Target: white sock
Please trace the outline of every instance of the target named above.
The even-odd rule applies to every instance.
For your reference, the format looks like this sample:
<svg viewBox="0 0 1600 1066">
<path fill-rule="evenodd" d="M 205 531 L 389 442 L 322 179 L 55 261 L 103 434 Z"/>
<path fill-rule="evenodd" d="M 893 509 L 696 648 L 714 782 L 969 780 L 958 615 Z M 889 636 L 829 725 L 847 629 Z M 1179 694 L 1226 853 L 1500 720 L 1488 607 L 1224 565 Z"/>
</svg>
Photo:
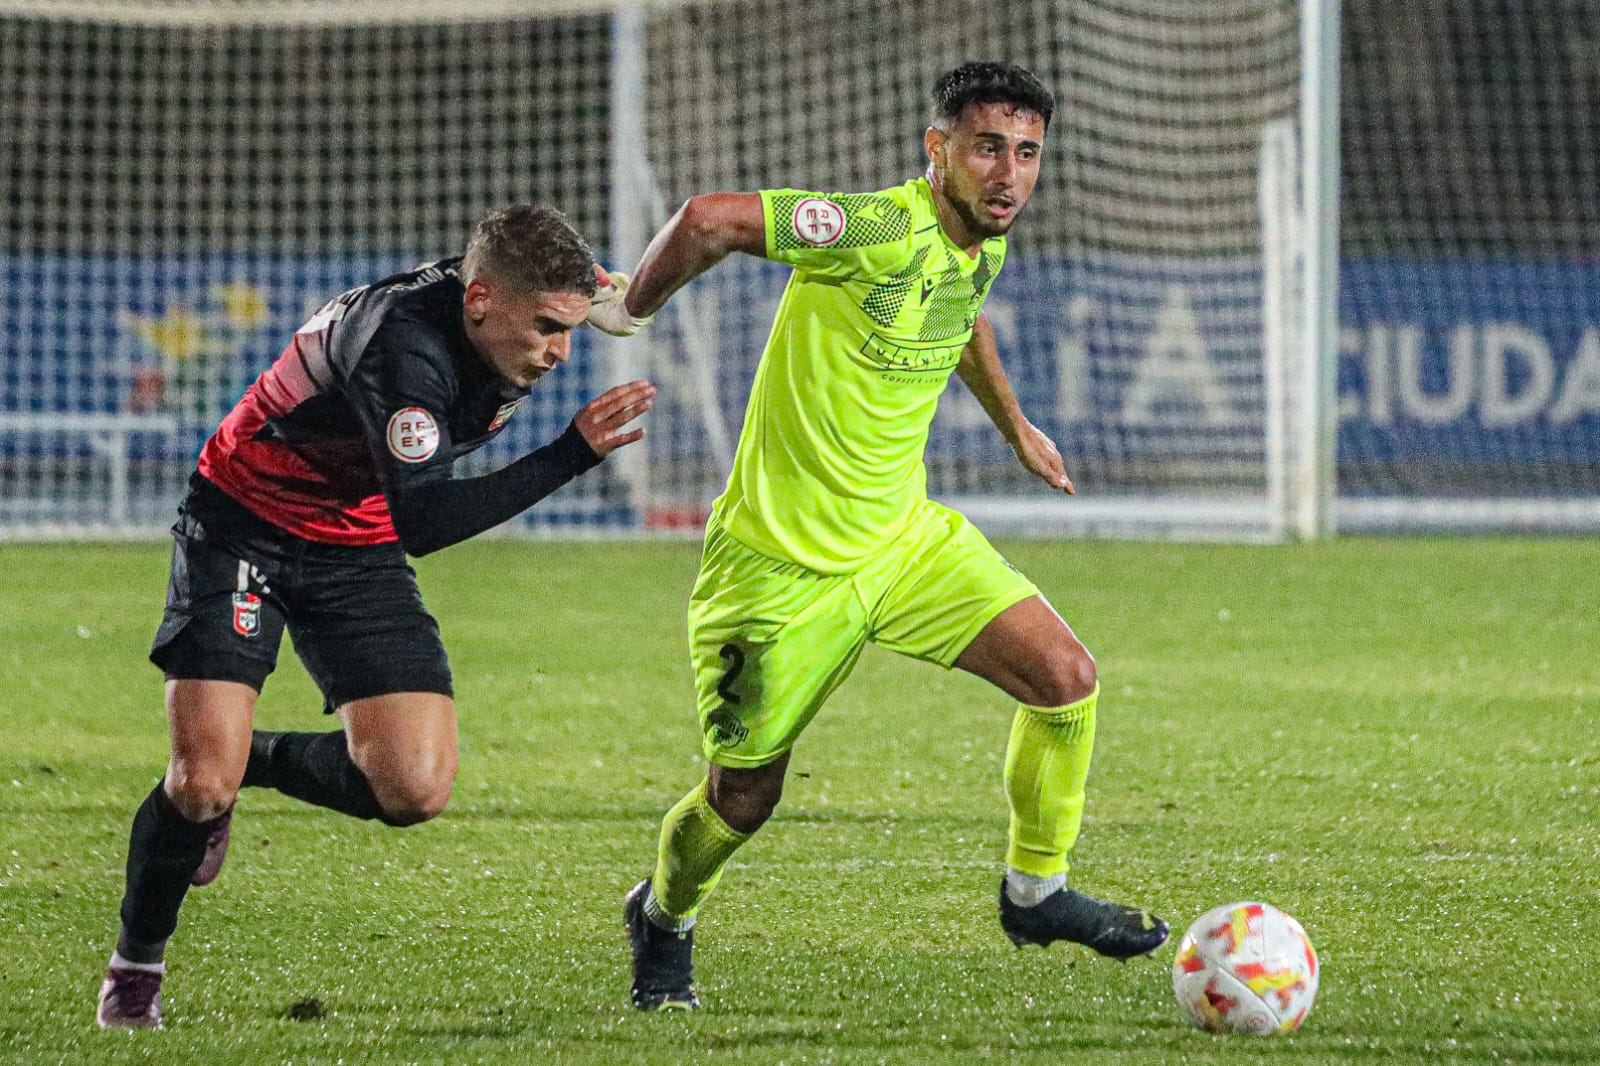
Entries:
<svg viewBox="0 0 1600 1066">
<path fill-rule="evenodd" d="M 164 962 L 150 964 L 133 962 L 124 958 L 114 950 L 110 963 L 110 968 L 143 971 L 163 974 L 167 971 Z"/>
<path fill-rule="evenodd" d="M 696 916 L 692 915 L 681 917 L 671 915 L 663 909 L 653 893 L 653 885 L 648 891 L 642 908 L 648 920 L 659 928 L 676 933 L 683 933 L 692 928 L 696 921 Z"/>
<path fill-rule="evenodd" d="M 1012 867 L 1008 867 L 1005 882 L 1006 894 L 1012 903 L 1021 907 L 1030 907 L 1038 905 L 1051 895 L 1065 887 L 1067 883 L 1067 876 L 1065 872 L 1047 877 L 1040 877 L 1022 872 Z"/>
</svg>

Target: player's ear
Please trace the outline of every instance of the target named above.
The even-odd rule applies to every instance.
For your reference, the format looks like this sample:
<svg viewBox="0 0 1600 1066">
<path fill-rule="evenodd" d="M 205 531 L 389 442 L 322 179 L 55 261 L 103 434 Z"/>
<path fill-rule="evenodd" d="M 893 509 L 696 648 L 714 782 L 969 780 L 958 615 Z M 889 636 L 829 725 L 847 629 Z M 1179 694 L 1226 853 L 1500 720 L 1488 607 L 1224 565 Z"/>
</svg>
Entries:
<svg viewBox="0 0 1600 1066">
<path fill-rule="evenodd" d="M 481 322 L 485 316 L 490 299 L 490 287 L 480 279 L 475 278 L 467 284 L 463 300 L 464 311 L 468 319 L 476 323 Z"/>
<path fill-rule="evenodd" d="M 930 126 L 925 130 L 924 139 L 925 150 L 929 163 L 940 166 L 944 165 L 943 151 L 947 138 L 946 132 L 935 126 Z"/>
</svg>

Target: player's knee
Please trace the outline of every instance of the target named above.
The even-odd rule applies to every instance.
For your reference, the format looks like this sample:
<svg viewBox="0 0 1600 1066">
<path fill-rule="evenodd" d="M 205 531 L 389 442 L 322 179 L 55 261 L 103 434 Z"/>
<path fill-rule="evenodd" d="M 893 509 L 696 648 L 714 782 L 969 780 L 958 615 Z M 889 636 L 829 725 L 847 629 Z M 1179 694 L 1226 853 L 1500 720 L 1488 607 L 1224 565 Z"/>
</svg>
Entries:
<svg viewBox="0 0 1600 1066">
<path fill-rule="evenodd" d="M 447 805 L 451 792 L 450 784 L 418 783 L 374 790 L 384 813 L 383 821 L 392 826 L 401 827 L 415 825 L 431 820 L 443 812 Z"/>
<path fill-rule="evenodd" d="M 775 771 L 765 767 L 751 770 L 743 770 L 714 772 L 709 781 L 708 800 L 718 815 L 735 832 L 747 834 L 756 832 L 773 814 L 782 797 L 784 777 L 781 767 Z"/>
<path fill-rule="evenodd" d="M 381 780 L 372 780 L 373 791 L 384 814 L 383 822 L 393 826 L 409 826 L 429 821 L 443 812 L 447 805 L 453 788 L 454 771 L 454 766 L 432 769 L 422 768 Z"/>
<path fill-rule="evenodd" d="M 169 766 L 165 790 L 173 805 L 187 819 L 194 822 L 210 821 L 226 812 L 233 805 L 238 783 L 228 775 L 203 767 L 187 768 L 180 766 Z"/>
<path fill-rule="evenodd" d="M 723 807 L 718 808 L 718 813 L 726 824 L 737 833 L 750 834 L 760 829 L 775 811 L 781 796 L 781 788 L 774 794 L 742 794 L 727 800 Z"/>
<path fill-rule="evenodd" d="M 457 753 L 453 744 L 414 743 L 404 744 L 370 741 L 351 745 L 352 760 L 365 778 L 381 811 L 380 820 L 391 826 L 410 826 L 431 820 L 444 810 L 451 795 L 457 767 Z"/>
<path fill-rule="evenodd" d="M 1092 655 L 1078 642 L 1073 641 L 1054 649 L 1036 681 L 1038 699 L 1030 701 L 1035 707 L 1061 707 L 1080 701 L 1093 692 L 1097 681 L 1097 668 Z"/>
<path fill-rule="evenodd" d="M 384 805 L 383 823 L 392 827 L 403 828 L 421 824 L 432 819 L 442 812 L 447 804 L 448 795 L 434 802 L 423 802 L 407 804 Z"/>
</svg>

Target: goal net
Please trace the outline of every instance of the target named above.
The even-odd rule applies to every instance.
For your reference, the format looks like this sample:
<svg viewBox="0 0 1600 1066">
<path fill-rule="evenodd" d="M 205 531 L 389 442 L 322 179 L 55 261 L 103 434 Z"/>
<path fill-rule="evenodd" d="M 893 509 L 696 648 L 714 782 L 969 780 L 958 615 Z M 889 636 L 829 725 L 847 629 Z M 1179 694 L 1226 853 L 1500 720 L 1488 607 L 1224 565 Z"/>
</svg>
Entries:
<svg viewBox="0 0 1600 1066">
<path fill-rule="evenodd" d="M 505 203 L 533 199 L 555 203 L 600 247 L 606 237 L 609 17 L 594 4 L 258 2 L 0 4 L 0 134 L 10 203 L 0 217 L 0 330 L 10 355 L 0 367 L 0 528 L 18 536 L 157 531 L 170 524 L 202 441 L 310 311 L 345 289 L 461 250 L 476 218 Z M 610 382 L 610 370 L 593 359 L 591 331 L 582 331 L 571 367 L 540 384 L 503 436 L 469 464 L 479 469 L 501 464 L 559 433 L 585 399 Z M 629 520 L 605 468 L 537 509 L 544 524 L 601 525 Z"/>
<path fill-rule="evenodd" d="M 1113 528 L 1145 512 L 1181 520 L 1186 504 L 1260 507 L 1269 488 L 1258 167 L 1263 126 L 1297 112 L 1298 42 L 1294 0 L 1240 0 L 1180 7 L 1151 0 L 1076 3 L 897 0 L 874 4 L 790 0 L 649 4 L 191 2 L 183 4 L 0 1 L 0 115 L 12 191 L 0 259 L 9 279 L 0 324 L 14 355 L 0 372 L 0 525 L 14 533 L 158 528 L 170 518 L 199 443 L 308 310 L 332 294 L 392 269 L 458 250 L 475 216 L 513 199 L 550 199 L 615 261 L 627 265 L 671 207 L 696 191 L 776 185 L 851 191 L 893 185 L 920 172 L 930 84 L 939 71 L 968 57 L 1006 57 L 1034 69 L 1060 97 L 1041 182 L 988 308 L 1024 409 L 1062 444 L 1082 496 L 1066 502 L 1023 474 L 964 386 L 952 384 L 927 450 L 933 492 L 968 504 L 983 521 L 1012 529 Z M 646 372 L 664 387 L 647 442 L 528 513 L 525 524 L 579 529 L 693 527 L 721 487 L 783 270 L 751 259 L 725 265 L 681 294 L 644 342 L 617 344 L 587 334 L 570 366 L 543 382 L 503 438 L 474 464 L 494 465 L 559 432 L 582 399 L 626 374 Z"/>
<path fill-rule="evenodd" d="M 1059 97 L 1033 202 L 1012 232 L 1008 263 L 986 307 L 1024 412 L 1059 442 L 1081 494 L 1066 501 L 1021 469 L 970 392 L 954 381 L 941 404 L 927 452 L 930 489 L 997 531 L 1175 530 L 1247 535 L 1271 530 L 1260 174 L 1263 132 L 1273 121 L 1294 123 L 1299 95 L 1298 20 L 1295 0 L 1239 0 L 1195 6 L 1154 2 L 992 3 L 970 0 L 904 0 L 862 5 L 755 0 L 747 3 L 682 5 L 648 18 L 648 163 L 666 204 L 707 189 L 781 185 L 816 190 L 880 189 L 922 172 L 932 82 L 939 72 L 967 58 L 1001 56 L 1030 67 Z M 697 376 L 669 395 L 699 398 L 708 384 L 720 393 L 707 441 L 693 453 L 722 465 L 786 270 L 748 261 L 697 284 L 695 314 L 676 323 L 710 338 L 698 345 L 658 336 L 652 354 Z M 679 496 L 668 470 L 651 490 Z M 703 508 L 703 490 L 680 497 Z"/>
<path fill-rule="evenodd" d="M 1580 46 L 1598 17 L 1571 6 L 1572 38 L 1504 2 L 1406 5 L 1407 34 L 1392 35 L 1393 4 L 1346 0 L 1344 295 L 1319 369 L 1305 265 L 1318 235 L 1304 204 L 1302 8 L 1295 0 L 1006 0 L 655 0 L 189 0 L 0 0 L 0 119 L 9 199 L 0 223 L 0 334 L 0 536 L 150 533 L 168 524 L 201 441 L 309 310 L 333 294 L 398 268 L 458 251 L 477 216 L 513 200 L 543 199 L 563 208 L 611 265 L 626 268 L 677 203 L 698 191 L 784 186 L 845 191 L 886 187 L 919 173 L 932 78 L 963 58 L 1005 57 L 1034 69 L 1059 97 L 1040 181 L 987 307 L 1023 410 L 1060 443 L 1080 494 L 1065 500 L 1022 471 L 963 385 L 951 383 L 927 447 L 930 488 L 995 531 L 1282 536 L 1291 493 L 1315 493 L 1317 425 L 1337 405 L 1338 521 L 1357 527 L 1439 522 L 1453 501 L 1507 498 L 1547 516 L 1593 505 L 1600 343 L 1590 338 L 1594 209 L 1579 193 L 1595 166 Z M 585 398 L 634 375 L 663 387 L 647 438 L 514 522 L 512 528 L 590 532 L 695 529 L 722 485 L 784 271 L 761 260 L 735 259 L 680 292 L 644 338 L 618 342 L 582 330 L 572 363 L 544 381 L 470 472 L 501 464 L 559 433 Z"/>
</svg>

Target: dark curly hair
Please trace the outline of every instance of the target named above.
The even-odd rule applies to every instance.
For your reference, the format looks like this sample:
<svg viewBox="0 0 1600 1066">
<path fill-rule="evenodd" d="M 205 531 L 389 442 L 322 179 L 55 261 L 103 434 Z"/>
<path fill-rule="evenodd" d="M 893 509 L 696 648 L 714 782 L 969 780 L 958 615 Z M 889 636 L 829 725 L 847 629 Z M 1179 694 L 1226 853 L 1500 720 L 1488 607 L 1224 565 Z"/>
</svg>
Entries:
<svg viewBox="0 0 1600 1066">
<path fill-rule="evenodd" d="M 579 292 L 592 297 L 597 287 L 592 249 L 561 213 L 552 207 L 532 204 L 516 204 L 491 213 L 477 224 L 464 254 L 461 275 L 468 282 L 485 275 L 530 293 Z"/>
<path fill-rule="evenodd" d="M 1012 63 L 970 60 L 940 75 L 933 86 L 933 125 L 945 130 L 969 106 L 1003 102 L 1017 109 L 1040 115 L 1047 130 L 1055 105 L 1054 95 L 1031 72 Z"/>
</svg>

